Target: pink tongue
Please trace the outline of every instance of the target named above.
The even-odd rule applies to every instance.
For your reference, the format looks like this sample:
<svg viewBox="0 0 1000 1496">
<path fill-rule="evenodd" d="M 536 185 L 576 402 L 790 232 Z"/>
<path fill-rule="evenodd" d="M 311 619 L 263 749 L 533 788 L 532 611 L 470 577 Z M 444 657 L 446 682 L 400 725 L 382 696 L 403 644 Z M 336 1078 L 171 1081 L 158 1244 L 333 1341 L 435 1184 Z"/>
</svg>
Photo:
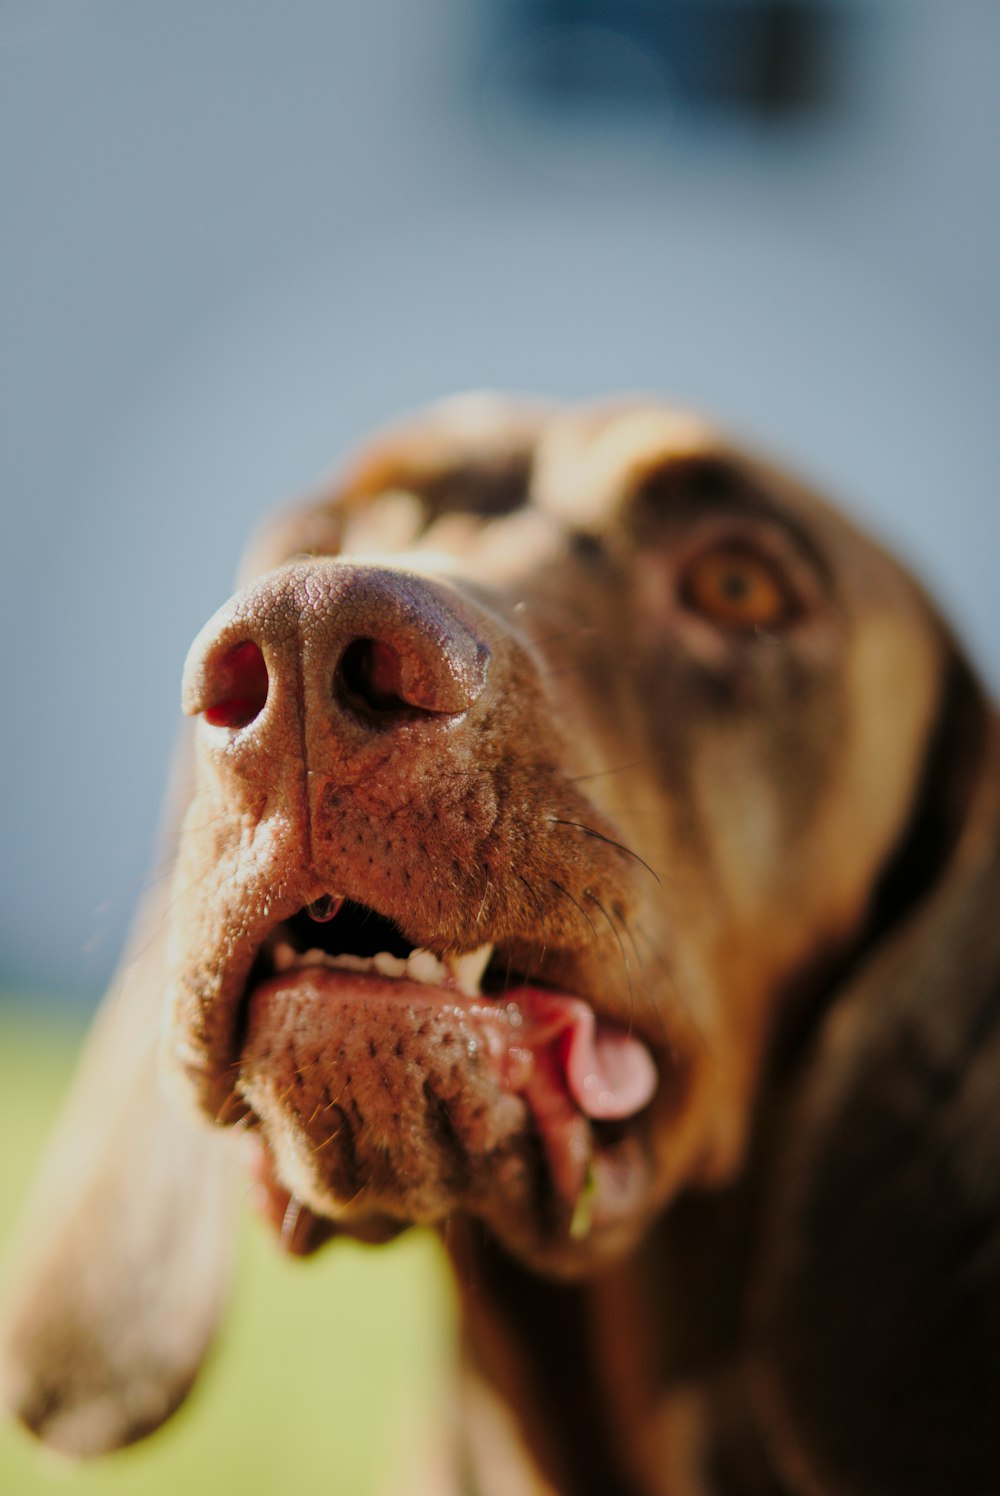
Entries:
<svg viewBox="0 0 1000 1496">
<path fill-rule="evenodd" d="M 593 1011 L 581 1004 L 582 1012 L 569 1032 L 565 1061 L 567 1082 L 571 1095 L 585 1115 L 595 1119 L 623 1119 L 636 1113 L 650 1101 L 656 1088 L 657 1076 L 652 1058 L 644 1045 L 622 1029 L 597 1022 Z"/>
<path fill-rule="evenodd" d="M 657 1071 L 646 1045 L 622 1028 L 597 1020 L 593 1010 L 581 1000 L 535 988 L 520 988 L 507 994 L 523 1011 L 532 1037 L 539 1046 L 551 1042 L 570 1093 L 579 1110 L 592 1119 L 618 1120 L 633 1116 L 651 1100 L 657 1085 Z"/>
</svg>

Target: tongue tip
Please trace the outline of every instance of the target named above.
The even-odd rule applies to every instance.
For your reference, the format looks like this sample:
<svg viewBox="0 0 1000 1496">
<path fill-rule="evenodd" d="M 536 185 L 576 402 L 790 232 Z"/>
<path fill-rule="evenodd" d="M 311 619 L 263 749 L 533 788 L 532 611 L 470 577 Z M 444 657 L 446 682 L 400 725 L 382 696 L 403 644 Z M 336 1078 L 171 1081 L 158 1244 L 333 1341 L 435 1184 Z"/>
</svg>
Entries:
<svg viewBox="0 0 1000 1496">
<path fill-rule="evenodd" d="M 644 1043 L 624 1030 L 604 1023 L 580 1025 L 574 1033 L 569 1050 L 566 1073 L 573 1098 L 584 1114 L 595 1120 L 623 1120 L 636 1114 L 646 1106 L 654 1095 L 658 1082 L 658 1073 L 651 1055 Z"/>
</svg>

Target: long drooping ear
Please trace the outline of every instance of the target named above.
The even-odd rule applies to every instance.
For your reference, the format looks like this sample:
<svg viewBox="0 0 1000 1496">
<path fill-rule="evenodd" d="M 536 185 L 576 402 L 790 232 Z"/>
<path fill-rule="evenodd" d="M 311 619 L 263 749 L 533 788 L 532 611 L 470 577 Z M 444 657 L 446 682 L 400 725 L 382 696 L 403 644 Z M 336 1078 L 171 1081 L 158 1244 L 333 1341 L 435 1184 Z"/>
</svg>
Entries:
<svg viewBox="0 0 1000 1496">
<path fill-rule="evenodd" d="M 105 1002 L 20 1233 L 20 1248 L 9 1275 L 8 1304 L 0 1329 L 0 1399 L 38 1436 L 70 1455 L 95 1455 L 139 1438 L 167 1419 L 191 1385 L 220 1315 L 228 1280 L 234 1220 L 232 1140 L 186 1117 L 162 1092 L 157 1051 L 163 1018 L 166 925 L 169 919 L 169 886 L 164 882 L 139 914 L 128 954 Z M 251 544 L 240 571 L 244 581 L 303 553 L 337 553 L 346 520 L 363 514 L 374 499 L 395 492 L 418 500 L 423 523 L 469 503 L 486 517 L 506 513 L 524 501 L 540 412 L 485 394 L 449 401 L 374 442 L 326 494 L 271 521 Z"/>
<path fill-rule="evenodd" d="M 153 1430 L 177 1407 L 191 1385 L 214 1331 L 226 1296 L 235 1215 L 231 1184 L 231 1141 L 188 1118 L 163 1094 L 158 1059 L 164 988 L 164 940 L 170 888 L 162 885 L 141 908 L 123 964 L 104 1002 L 22 1226 L 7 1286 L 7 1305 L 0 1334 L 0 1400 L 35 1434 L 66 1455 L 89 1456 L 112 1450 Z"/>
<path fill-rule="evenodd" d="M 824 1020 L 810 1061 L 781 1120 L 752 1312 L 756 1347 L 754 1386 L 758 1410 L 793 1490 L 813 1496 L 978 1496 L 1000 1489 L 1000 726 L 964 664 L 956 662 L 912 831 L 885 888 L 881 934 Z"/>
</svg>

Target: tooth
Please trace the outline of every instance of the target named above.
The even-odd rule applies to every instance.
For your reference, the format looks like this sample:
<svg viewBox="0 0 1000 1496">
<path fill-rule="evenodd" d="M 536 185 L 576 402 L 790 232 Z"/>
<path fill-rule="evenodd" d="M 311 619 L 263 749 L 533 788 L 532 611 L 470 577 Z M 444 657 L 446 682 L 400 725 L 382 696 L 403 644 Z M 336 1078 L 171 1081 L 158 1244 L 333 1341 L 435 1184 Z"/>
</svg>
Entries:
<svg viewBox="0 0 1000 1496">
<path fill-rule="evenodd" d="M 430 985 L 440 984 L 445 978 L 445 970 L 440 960 L 431 951 L 421 948 L 413 951 L 405 964 L 407 974 L 412 980 Z"/>
<path fill-rule="evenodd" d="M 375 955 L 373 959 L 375 970 L 385 976 L 393 978 L 401 977 L 406 970 L 407 962 L 384 951 Z"/>
<path fill-rule="evenodd" d="M 373 963 L 371 959 L 345 953 L 334 957 L 324 957 L 324 963 L 334 970 L 339 969 L 360 973 L 370 973 L 373 969 Z"/>
<path fill-rule="evenodd" d="M 286 965 L 294 965 L 298 967 L 320 967 L 325 969 L 367 973 L 374 969 L 370 959 L 349 954 L 331 955 L 319 949 L 312 949 L 300 955 L 292 952 L 292 961 L 286 961 Z"/>
<path fill-rule="evenodd" d="M 287 941 L 277 941 L 271 952 L 272 961 L 275 970 L 280 972 L 286 970 L 296 963 L 297 958 L 295 950 Z"/>
<path fill-rule="evenodd" d="M 478 996 L 480 992 L 480 983 L 493 951 L 493 944 L 486 944 L 461 956 L 452 956 L 447 958 L 447 966 L 462 992 L 469 996 Z"/>
</svg>

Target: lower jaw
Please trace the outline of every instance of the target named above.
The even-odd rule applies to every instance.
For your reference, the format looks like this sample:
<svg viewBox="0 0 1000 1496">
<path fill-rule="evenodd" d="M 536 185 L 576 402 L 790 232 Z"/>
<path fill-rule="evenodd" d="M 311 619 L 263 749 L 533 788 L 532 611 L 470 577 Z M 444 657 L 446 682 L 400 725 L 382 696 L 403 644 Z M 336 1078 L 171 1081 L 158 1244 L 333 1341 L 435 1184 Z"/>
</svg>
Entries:
<svg viewBox="0 0 1000 1496">
<path fill-rule="evenodd" d="M 611 1037 L 581 1000 L 534 988 L 513 989 L 500 1001 L 366 975 L 308 967 L 274 976 L 251 992 L 236 1086 L 276 1161 L 269 1170 L 279 1194 L 265 1203 L 265 1215 L 284 1218 L 291 1189 L 316 1216 L 328 1216 L 353 1234 L 360 1234 L 373 1209 L 380 1221 L 437 1223 L 458 1211 L 478 1216 L 503 1236 L 527 1220 L 537 1223 L 532 1234 L 579 1245 L 616 1234 L 640 1208 L 648 1184 L 641 1115 L 588 1118 L 571 1096 L 566 1071 L 573 1070 L 575 1089 L 586 1090 L 574 1042 L 594 1036 L 582 1052 L 601 1077 L 601 1043 L 611 1044 L 610 1057 L 631 1061 L 639 1041 Z M 600 1095 L 606 1115 L 617 1099 L 604 1091 Z M 612 1062 L 608 1086 L 617 1081 Z"/>
<path fill-rule="evenodd" d="M 406 1224 L 383 1215 L 361 1216 L 351 1222 L 335 1219 L 316 1211 L 289 1191 L 279 1180 L 271 1151 L 258 1132 L 244 1133 L 242 1140 L 243 1161 L 251 1181 L 248 1202 L 274 1233 L 282 1250 L 293 1256 L 308 1256 L 337 1236 L 346 1235 L 372 1245 L 380 1245 L 392 1240 L 407 1228 Z"/>
<path fill-rule="evenodd" d="M 649 1189 L 649 1161 L 638 1137 L 628 1136 L 594 1152 L 583 1188 L 572 1211 L 553 1197 L 532 1206 L 500 1197 L 458 1200 L 437 1219 L 418 1223 L 439 1231 L 447 1244 L 453 1222 L 475 1220 L 511 1254 L 532 1270 L 567 1281 L 579 1278 L 627 1253 L 644 1228 Z M 365 1207 L 363 1197 L 347 1203 L 313 1196 L 309 1204 L 294 1194 L 280 1180 L 272 1151 L 258 1130 L 243 1134 L 244 1161 L 251 1178 L 250 1203 L 275 1234 L 282 1250 L 293 1256 L 308 1256 L 336 1237 L 346 1237 L 376 1246 L 389 1242 L 415 1223 L 384 1207 Z"/>
</svg>

